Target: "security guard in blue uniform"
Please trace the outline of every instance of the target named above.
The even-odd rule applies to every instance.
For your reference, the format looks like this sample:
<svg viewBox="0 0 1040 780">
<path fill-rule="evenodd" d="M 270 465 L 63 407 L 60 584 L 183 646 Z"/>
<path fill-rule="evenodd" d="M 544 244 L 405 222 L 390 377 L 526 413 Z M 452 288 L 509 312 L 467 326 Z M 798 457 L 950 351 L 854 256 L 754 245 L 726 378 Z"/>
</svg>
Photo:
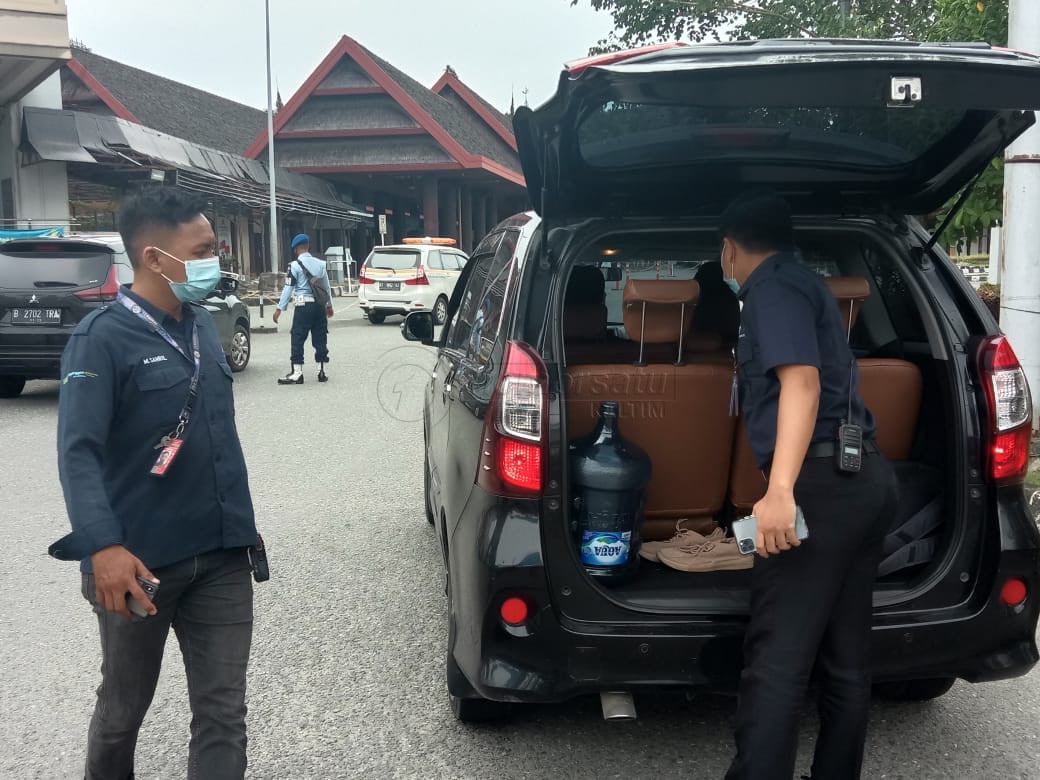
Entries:
<svg viewBox="0 0 1040 780">
<path fill-rule="evenodd" d="M 199 304 L 221 280 L 214 233 L 199 197 L 174 188 L 157 188 L 125 199 L 118 224 L 134 270 L 134 285 L 120 289 L 117 300 L 82 319 L 63 354 L 58 417 L 58 466 L 72 533 L 52 545 L 49 553 L 62 560 L 81 560 L 82 592 L 97 615 L 102 642 L 102 680 L 89 730 L 85 774 L 88 779 L 121 780 L 133 776 L 136 738 L 153 696 L 170 627 L 174 628 L 183 652 L 193 719 L 189 752 L 190 776 L 241 778 L 246 768 L 245 688 L 253 619 L 252 565 L 259 562 L 259 544 L 243 454 L 236 428 L 231 374 L 211 314 Z M 159 587 L 151 600 L 142 586 Z"/>
<path fill-rule="evenodd" d="M 892 467 L 874 445 L 874 419 L 859 395 L 856 368 L 836 302 L 820 277 L 796 259 L 791 213 L 786 201 L 766 193 L 735 200 L 721 218 L 723 274 L 741 302 L 741 323 L 736 350 L 741 404 L 751 446 L 769 482 L 765 496 L 755 505 L 758 557 L 753 568 L 750 624 L 747 629 L 736 731 L 737 754 L 727 775 L 728 780 L 791 780 L 796 759 L 798 714 L 814 667 L 821 678 L 820 727 L 812 769 L 812 780 L 846 780 L 860 776 L 871 689 L 869 666 L 873 587 L 895 486 Z M 810 535 L 801 543 L 796 534 L 796 506 L 802 508 Z"/>
<path fill-rule="evenodd" d="M 291 360 L 292 372 L 277 381 L 281 385 L 303 384 L 303 350 L 309 333 L 319 367 L 318 382 L 325 382 L 328 378 L 323 366 L 329 359 L 327 343 L 328 329 L 327 319 L 335 315 L 331 303 L 331 288 L 325 262 L 309 253 L 309 237 L 305 234 L 298 234 L 292 240 L 291 245 L 296 257 L 290 265 L 282 295 L 273 316 L 274 322 L 278 322 L 281 312 L 287 309 L 290 299 L 294 304 L 294 312 L 291 334 Z"/>
</svg>

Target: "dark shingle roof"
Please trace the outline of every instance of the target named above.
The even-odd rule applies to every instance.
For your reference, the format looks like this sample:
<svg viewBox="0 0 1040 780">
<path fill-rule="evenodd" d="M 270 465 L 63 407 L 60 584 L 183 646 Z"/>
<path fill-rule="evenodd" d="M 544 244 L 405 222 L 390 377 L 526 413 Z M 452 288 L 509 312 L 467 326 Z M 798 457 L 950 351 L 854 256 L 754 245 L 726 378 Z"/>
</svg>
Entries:
<svg viewBox="0 0 1040 780">
<path fill-rule="evenodd" d="M 519 172 L 521 168 L 518 156 L 495 132 L 467 108 L 437 94 L 367 49 L 361 48 L 413 99 L 465 149 L 471 154 L 484 156 L 513 170 Z"/>
<path fill-rule="evenodd" d="M 73 49 L 73 57 L 135 116 L 143 125 L 198 144 L 241 155 L 265 126 L 266 120 L 265 112 L 80 49 Z"/>
<path fill-rule="evenodd" d="M 513 133 L 512 119 L 509 115 L 502 112 L 485 99 L 478 93 L 459 79 L 460 83 L 466 86 L 469 91 L 476 99 L 480 103 L 488 110 L 495 119 L 497 119 L 508 132 Z"/>
</svg>

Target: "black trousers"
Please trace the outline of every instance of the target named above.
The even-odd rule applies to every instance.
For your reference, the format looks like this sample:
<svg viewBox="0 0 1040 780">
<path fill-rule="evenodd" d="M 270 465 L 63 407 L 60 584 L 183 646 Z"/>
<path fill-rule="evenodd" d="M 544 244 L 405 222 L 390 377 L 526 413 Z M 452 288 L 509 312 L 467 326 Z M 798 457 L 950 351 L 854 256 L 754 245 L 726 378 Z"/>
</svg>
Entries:
<svg viewBox="0 0 1040 780">
<path fill-rule="evenodd" d="M 800 546 L 765 559 L 756 558 L 752 574 L 751 615 L 744 648 L 744 662 L 736 724 L 737 754 L 726 776 L 727 780 L 791 780 L 795 770 L 799 713 L 814 667 L 820 688 L 819 710 L 820 728 L 812 768 L 812 780 L 853 780 L 860 777 L 870 705 L 870 651 L 873 586 L 888 518 L 894 506 L 895 477 L 891 464 L 880 454 L 865 454 L 861 471 L 855 474 L 838 473 L 831 458 L 806 460 L 795 487 L 795 498 L 805 514 L 810 536 Z"/>
<path fill-rule="evenodd" d="M 158 613 L 141 621 L 131 621 L 105 609 L 96 602 L 94 575 L 82 574 L 83 596 L 91 603 L 99 624 L 102 654 L 102 679 L 89 729 L 85 774 L 86 780 L 125 780 L 134 776 L 134 759 L 139 730 L 153 699 L 170 627 L 174 629 L 182 651 L 192 715 L 187 772 L 166 766 L 165 776 L 186 776 L 192 780 L 232 780 L 243 777 L 246 769 L 246 674 L 252 639 L 253 597 L 251 567 L 244 548 L 214 551 L 154 570 L 161 583 L 155 602 Z"/>
<path fill-rule="evenodd" d="M 324 307 L 316 301 L 294 306 L 293 321 L 291 331 L 291 364 L 300 365 L 304 363 L 304 346 L 309 333 L 315 355 L 315 362 L 320 363 L 328 362 L 329 358 L 327 345 L 328 321 Z"/>
</svg>

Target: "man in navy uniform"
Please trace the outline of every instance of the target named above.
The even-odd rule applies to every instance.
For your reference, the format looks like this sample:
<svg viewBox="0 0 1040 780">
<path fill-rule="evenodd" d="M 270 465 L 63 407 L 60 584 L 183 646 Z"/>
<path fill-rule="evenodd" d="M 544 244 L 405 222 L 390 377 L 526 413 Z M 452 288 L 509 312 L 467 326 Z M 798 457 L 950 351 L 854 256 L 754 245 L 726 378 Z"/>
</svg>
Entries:
<svg viewBox="0 0 1040 780">
<path fill-rule="evenodd" d="M 232 379 L 212 317 L 199 302 L 215 288 L 221 277 L 214 232 L 203 212 L 205 201 L 180 189 L 159 187 L 128 197 L 120 210 L 119 229 L 134 269 L 134 285 L 120 289 L 118 300 L 87 316 L 75 330 L 63 355 L 58 418 L 59 473 L 73 532 L 51 546 L 50 553 L 62 560 L 81 560 L 82 592 L 97 615 L 101 637 L 102 679 L 89 729 L 85 774 L 88 779 L 119 780 L 133 777 L 137 734 L 153 697 L 170 627 L 176 633 L 184 659 L 192 715 L 188 777 L 242 778 L 246 767 L 246 672 L 252 636 L 253 594 L 250 570 L 258 539 L 244 459 L 235 423 Z M 136 578 L 159 584 L 153 601 L 148 598 Z M 143 609 L 133 619 L 127 605 L 130 597 Z"/>
<path fill-rule="evenodd" d="M 295 306 L 291 334 L 291 373 L 277 380 L 279 384 L 303 384 L 304 346 L 309 333 L 315 354 L 315 360 L 320 366 L 318 377 L 320 383 L 328 380 L 323 366 L 329 359 L 327 344 L 328 328 L 328 318 L 335 314 L 331 305 L 331 288 L 325 262 L 309 253 L 309 237 L 305 234 L 298 234 L 292 240 L 291 245 L 296 257 L 290 266 L 281 297 L 273 316 L 275 324 L 292 299 Z"/>
<path fill-rule="evenodd" d="M 784 200 L 770 195 L 751 195 L 733 202 L 721 218 L 722 272 L 742 304 L 737 354 L 742 409 L 752 448 L 768 480 L 766 495 L 754 506 L 759 557 L 753 567 L 751 605 L 736 727 L 737 754 L 726 778 L 791 780 L 796 758 L 798 716 L 814 665 L 821 676 L 820 728 L 811 773 L 816 780 L 848 780 L 860 776 L 871 691 L 869 670 L 873 587 L 895 486 L 892 467 L 873 444 L 874 419 L 859 395 L 855 359 L 849 348 L 837 303 L 819 276 L 797 261 L 790 208 Z M 862 434 L 860 466 L 838 459 L 840 434 Z M 796 505 L 802 508 L 810 535 L 801 544 L 796 535 Z"/>
</svg>

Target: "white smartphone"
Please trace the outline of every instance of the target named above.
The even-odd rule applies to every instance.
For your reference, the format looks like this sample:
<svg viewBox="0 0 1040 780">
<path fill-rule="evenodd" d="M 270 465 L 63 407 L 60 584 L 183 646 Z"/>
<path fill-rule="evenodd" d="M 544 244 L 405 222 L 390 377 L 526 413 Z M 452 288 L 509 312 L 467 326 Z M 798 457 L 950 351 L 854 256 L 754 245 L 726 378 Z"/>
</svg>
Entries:
<svg viewBox="0 0 1040 780">
<path fill-rule="evenodd" d="M 753 514 L 736 520 L 732 524 L 732 528 L 739 552 L 745 555 L 757 553 L 757 522 Z M 807 524 L 800 506 L 796 506 L 796 519 L 795 523 L 796 537 L 800 540 L 806 540 L 809 534 Z"/>
</svg>

